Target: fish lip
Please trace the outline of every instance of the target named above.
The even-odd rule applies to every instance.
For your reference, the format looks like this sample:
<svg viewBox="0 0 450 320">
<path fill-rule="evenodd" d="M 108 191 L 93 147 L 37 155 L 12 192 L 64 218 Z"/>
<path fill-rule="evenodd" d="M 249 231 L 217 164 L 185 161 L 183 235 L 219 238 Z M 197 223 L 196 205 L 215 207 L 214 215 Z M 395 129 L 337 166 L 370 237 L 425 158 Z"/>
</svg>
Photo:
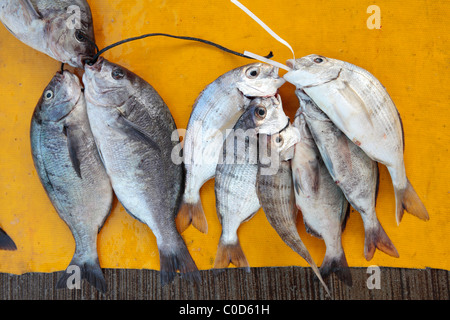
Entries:
<svg viewBox="0 0 450 320">
<path fill-rule="evenodd" d="M 94 71 L 98 72 L 102 70 L 101 69 L 103 65 L 104 58 L 100 56 L 93 64 L 90 64 L 87 60 L 84 66 L 85 69 L 90 71 Z M 92 61 L 92 57 L 87 57 L 90 58 Z"/>
<path fill-rule="evenodd" d="M 290 59 L 286 61 L 286 65 L 290 68 L 294 70 L 295 70 L 295 61 L 294 59 Z"/>
</svg>

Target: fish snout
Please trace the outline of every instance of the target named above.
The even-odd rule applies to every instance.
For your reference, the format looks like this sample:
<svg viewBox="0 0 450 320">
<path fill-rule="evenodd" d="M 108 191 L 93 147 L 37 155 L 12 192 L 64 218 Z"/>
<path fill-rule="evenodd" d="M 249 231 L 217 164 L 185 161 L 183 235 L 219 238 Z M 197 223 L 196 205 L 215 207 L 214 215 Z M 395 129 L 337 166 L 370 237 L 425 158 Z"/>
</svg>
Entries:
<svg viewBox="0 0 450 320">
<path fill-rule="evenodd" d="M 101 57 L 99 57 L 96 61 L 92 61 L 92 58 L 89 59 L 89 57 L 85 62 L 85 70 L 87 71 L 100 72 L 102 68 L 102 63 L 104 59 Z"/>
<path fill-rule="evenodd" d="M 286 64 L 289 68 L 294 69 L 295 69 L 295 61 L 294 59 L 290 59 L 286 61 Z"/>
</svg>

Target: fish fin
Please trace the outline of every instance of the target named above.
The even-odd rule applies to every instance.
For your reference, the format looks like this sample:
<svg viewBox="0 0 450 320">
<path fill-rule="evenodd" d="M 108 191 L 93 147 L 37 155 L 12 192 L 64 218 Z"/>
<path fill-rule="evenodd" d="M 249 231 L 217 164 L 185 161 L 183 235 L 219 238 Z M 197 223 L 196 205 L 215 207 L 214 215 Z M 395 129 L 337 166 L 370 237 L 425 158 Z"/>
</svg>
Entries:
<svg viewBox="0 0 450 320">
<path fill-rule="evenodd" d="M 250 272 L 250 268 L 249 264 L 238 239 L 236 244 L 223 244 L 220 240 L 218 247 L 215 260 L 214 269 L 220 269 L 227 268 L 229 265 L 231 263 L 237 267 L 244 267 L 246 272 Z"/>
<path fill-rule="evenodd" d="M 119 113 L 118 122 L 121 124 L 120 129 L 128 135 L 129 135 L 147 144 L 153 149 L 158 150 L 156 151 L 161 152 L 160 148 L 157 143 L 153 141 L 153 140 L 145 131 L 145 130 L 140 127 L 129 120 L 121 113 Z"/>
<path fill-rule="evenodd" d="M 398 197 L 397 201 L 401 198 L 401 204 L 397 203 L 397 214 L 396 216 L 398 225 L 400 223 L 403 216 L 404 210 L 420 219 L 425 221 L 429 220 L 429 215 L 426 208 L 414 189 L 409 180 L 407 180 L 407 185 L 406 189 L 398 192 L 396 189 L 396 194 Z"/>
<path fill-rule="evenodd" d="M 21 6 L 23 9 L 24 14 L 24 18 L 27 24 L 31 24 L 32 21 L 37 20 L 41 20 L 42 18 L 42 16 L 38 13 L 33 5 L 30 0 L 19 0 L 19 2 Z"/>
<path fill-rule="evenodd" d="M 63 131 L 67 138 L 67 145 L 72 166 L 80 179 L 81 177 L 82 179 L 81 170 L 80 158 L 78 156 L 78 151 L 81 146 L 79 145 L 83 142 L 81 141 L 80 141 L 79 137 L 75 135 L 73 131 L 71 130 L 69 126 L 64 126 L 64 127 Z"/>
<path fill-rule="evenodd" d="M 391 256 L 398 258 L 399 254 L 397 250 L 383 228 L 378 221 L 377 227 L 366 230 L 365 235 L 365 244 L 364 254 L 367 261 L 369 261 L 373 258 L 376 248 Z"/>
<path fill-rule="evenodd" d="M 343 250 L 340 255 L 331 257 L 326 254 L 322 263 L 320 270 L 322 277 L 324 278 L 328 277 L 332 272 L 344 283 L 350 287 L 352 286 L 352 276 Z"/>
<path fill-rule="evenodd" d="M 17 248 L 14 242 L 10 237 L 4 230 L 0 228 L 0 249 L 2 250 L 13 251 L 17 250 Z"/>
<path fill-rule="evenodd" d="M 198 283 L 201 281 L 199 271 L 182 238 L 180 236 L 180 243 L 175 250 L 165 250 L 161 249 L 159 250 L 160 262 L 160 272 L 161 286 L 164 286 L 172 282 L 176 275 L 178 270 L 181 273 L 182 277 L 190 281 Z"/>
<path fill-rule="evenodd" d="M 201 198 L 195 203 L 188 203 L 184 201 L 181 206 L 178 214 L 176 218 L 176 222 L 177 228 L 180 233 L 183 233 L 189 226 L 191 224 L 197 229 L 201 232 L 207 234 L 208 232 L 208 225 L 201 201 Z"/>
<path fill-rule="evenodd" d="M 81 274 L 81 278 L 86 280 L 99 291 L 102 293 L 107 293 L 107 285 L 101 268 L 99 264 L 98 258 L 86 262 L 80 261 L 74 258 L 68 266 L 79 266 Z M 59 289 L 63 289 L 68 287 L 68 282 L 73 274 L 66 269 L 64 273 L 60 278 L 57 283 L 56 287 Z"/>
<path fill-rule="evenodd" d="M 294 185 L 295 191 L 298 195 L 301 192 L 306 195 L 317 192 L 319 188 L 320 167 L 318 161 L 308 161 L 308 169 L 300 171 L 301 170 L 297 169 L 293 177 L 294 181 Z"/>
</svg>

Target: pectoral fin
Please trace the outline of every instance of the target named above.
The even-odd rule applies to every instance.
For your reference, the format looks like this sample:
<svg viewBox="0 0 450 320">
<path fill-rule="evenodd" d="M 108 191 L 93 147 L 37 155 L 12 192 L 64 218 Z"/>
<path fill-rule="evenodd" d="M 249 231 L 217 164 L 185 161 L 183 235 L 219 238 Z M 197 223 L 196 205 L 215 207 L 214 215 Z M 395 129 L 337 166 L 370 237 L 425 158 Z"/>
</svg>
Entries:
<svg viewBox="0 0 450 320">
<path fill-rule="evenodd" d="M 79 152 L 80 148 L 83 143 L 82 139 L 78 136 L 75 133 L 69 126 L 65 126 L 64 129 L 64 134 L 66 135 L 67 139 L 67 145 L 70 158 L 73 167 L 79 178 L 82 178 L 81 171 L 81 161 L 79 156 Z"/>
<path fill-rule="evenodd" d="M 24 15 L 25 22 L 30 25 L 32 21 L 42 19 L 41 15 L 38 13 L 33 5 L 30 0 L 19 0 L 19 3 L 23 11 Z"/>
<path fill-rule="evenodd" d="M 140 127 L 129 120 L 122 114 L 120 112 L 118 119 L 117 118 L 121 130 L 128 135 L 145 143 L 151 148 L 157 150 L 158 152 L 162 152 L 161 151 L 159 147 L 156 142 L 154 142 L 150 136 Z"/>
</svg>

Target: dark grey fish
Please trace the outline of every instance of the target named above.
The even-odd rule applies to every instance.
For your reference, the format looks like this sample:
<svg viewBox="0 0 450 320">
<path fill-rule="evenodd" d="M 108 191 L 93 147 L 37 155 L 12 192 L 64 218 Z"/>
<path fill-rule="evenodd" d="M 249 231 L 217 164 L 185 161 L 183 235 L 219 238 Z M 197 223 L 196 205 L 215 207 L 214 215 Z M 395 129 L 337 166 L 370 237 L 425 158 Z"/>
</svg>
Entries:
<svg viewBox="0 0 450 320">
<path fill-rule="evenodd" d="M 92 16 L 89 4 L 84 0 L 60 0 L 56 1 L 48 0 L 0 0 L 0 20 L 9 31 L 19 40 L 33 48 L 61 62 L 69 64 L 75 67 L 83 68 L 84 60 L 95 55 L 95 40 Z"/>
<path fill-rule="evenodd" d="M 300 102 L 300 106 L 311 133 L 317 145 L 322 157 L 323 161 L 336 184 L 340 187 L 349 202 L 360 214 L 364 224 L 365 232 L 365 246 L 364 253 L 367 260 L 371 260 L 375 252 L 376 248 L 392 256 L 396 257 L 400 256 L 378 220 L 375 208 L 378 188 L 379 176 L 378 167 L 377 163 L 368 157 L 363 150 L 349 140 L 331 121 L 317 106 L 308 96 L 298 89 L 296 92 Z"/>
<path fill-rule="evenodd" d="M 149 226 L 156 238 L 160 257 L 161 280 L 163 285 L 173 280 L 178 270 L 189 279 L 198 281 L 200 276 L 197 267 L 176 227 L 175 218 L 178 212 L 183 192 L 184 180 L 183 166 L 172 159 L 172 150 L 180 143 L 175 123 L 168 107 L 153 87 L 140 77 L 123 67 L 101 58 L 92 66 L 86 65 L 83 78 L 89 119 L 96 142 L 116 195 L 121 203 L 130 215 Z"/>
<path fill-rule="evenodd" d="M 76 245 L 75 253 L 69 266 L 78 266 L 81 276 L 102 292 L 106 292 L 106 283 L 99 264 L 97 250 L 97 236 L 111 210 L 113 195 L 111 184 L 100 159 L 89 124 L 86 109 L 86 104 L 79 79 L 68 71 L 57 73 L 46 88 L 34 112 L 31 124 L 31 144 L 34 163 L 42 184 L 60 217 L 66 222 L 74 237 Z M 67 288 L 67 280 L 73 274 L 71 270 L 61 277 L 57 285 L 58 288 Z"/>
</svg>

